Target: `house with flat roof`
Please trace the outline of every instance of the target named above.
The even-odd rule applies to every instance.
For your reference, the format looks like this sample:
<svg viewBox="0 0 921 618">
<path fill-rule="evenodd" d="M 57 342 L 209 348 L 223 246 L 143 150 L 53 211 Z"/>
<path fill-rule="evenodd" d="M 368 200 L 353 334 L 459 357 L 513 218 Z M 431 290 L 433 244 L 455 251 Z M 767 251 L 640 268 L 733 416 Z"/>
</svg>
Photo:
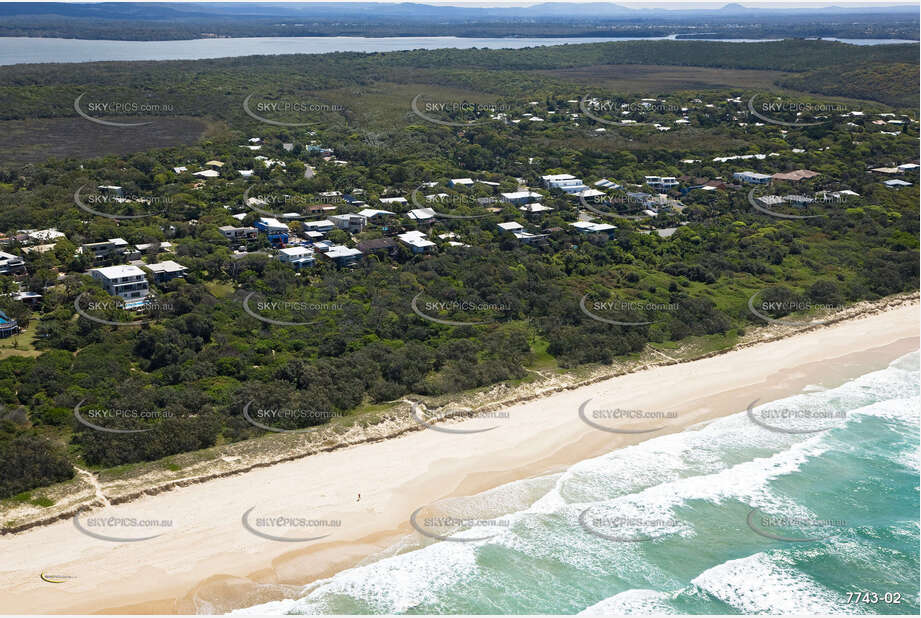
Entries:
<svg viewBox="0 0 921 618">
<path fill-rule="evenodd" d="M 679 181 L 674 177 L 644 176 L 644 184 L 645 184 L 660 191 L 665 191 L 679 187 Z"/>
<path fill-rule="evenodd" d="M 258 229 L 254 227 L 241 227 L 226 225 L 218 228 L 222 235 L 226 238 L 232 241 L 244 239 L 250 239 L 258 237 Z"/>
<path fill-rule="evenodd" d="M 570 224 L 573 228 L 582 233 L 588 235 L 600 235 L 605 236 L 608 240 L 613 239 L 616 228 L 616 226 L 610 224 L 585 221 L 578 221 Z"/>
<path fill-rule="evenodd" d="M 118 238 L 113 238 L 106 241 L 91 243 L 87 243 L 81 246 L 81 252 L 89 257 L 96 263 L 101 263 L 120 260 L 126 256 L 130 251 L 128 243 L 124 239 Z"/>
<path fill-rule="evenodd" d="M 336 228 L 336 224 L 329 220 L 323 219 L 325 220 L 313 221 L 308 221 L 303 223 L 303 229 L 307 232 L 316 232 L 321 234 L 325 234 Z"/>
<path fill-rule="evenodd" d="M 144 272 L 136 266 L 130 265 L 118 265 L 92 269 L 89 271 L 91 276 L 102 284 L 103 289 L 112 296 L 118 297 L 124 300 L 126 308 L 142 305 L 149 293 L 149 285 Z"/>
<path fill-rule="evenodd" d="M 274 244 L 284 244 L 288 242 L 290 230 L 287 225 L 279 221 L 275 218 L 269 217 L 263 217 L 255 221 L 255 227 L 266 234 L 270 242 Z"/>
<path fill-rule="evenodd" d="M 547 189 L 558 189 L 567 193 L 578 193 L 589 188 L 583 183 L 581 179 L 575 177 L 570 174 L 556 174 L 554 175 L 545 175 L 541 177 Z"/>
<path fill-rule="evenodd" d="M 733 174 L 733 178 L 744 184 L 750 184 L 763 185 L 770 184 L 772 180 L 772 176 L 770 175 L 758 173 L 751 171 L 744 171 L 742 172 L 737 172 Z"/>
<path fill-rule="evenodd" d="M 5 275 L 11 275 L 26 273 L 26 266 L 24 261 L 21 257 L 8 253 L 0 251 L 0 274 Z"/>
<path fill-rule="evenodd" d="M 278 260 L 283 263 L 291 264 L 296 270 L 306 266 L 313 266 L 316 261 L 315 252 L 310 248 L 299 246 L 294 247 L 281 248 L 278 253 Z"/>
<path fill-rule="evenodd" d="M 500 193 L 500 196 L 505 202 L 517 205 L 522 205 L 541 200 L 542 196 L 538 193 L 528 190 L 513 192 L 505 193 Z"/>
<path fill-rule="evenodd" d="M 143 267 L 151 273 L 155 283 L 164 283 L 179 277 L 184 277 L 188 269 L 175 261 L 167 260 L 167 261 L 146 265 Z"/>
<path fill-rule="evenodd" d="M 397 204 L 404 205 L 408 203 L 407 199 L 404 197 L 391 197 L 389 198 L 380 198 L 379 201 L 382 204 Z"/>
<path fill-rule="evenodd" d="M 344 267 L 353 265 L 359 261 L 363 255 L 358 249 L 350 248 L 343 245 L 332 245 L 320 254 L 338 266 Z"/>
<path fill-rule="evenodd" d="M 328 219 L 333 222 L 335 226 L 352 234 L 357 234 L 363 231 L 367 223 L 367 219 L 363 216 L 359 214 L 344 214 L 340 215 L 331 215 Z"/>
<path fill-rule="evenodd" d="M 465 186 L 471 186 L 474 184 L 474 180 L 470 178 L 457 178 L 448 180 L 448 184 L 450 187 Z"/>
<path fill-rule="evenodd" d="M 409 248 L 412 253 L 417 254 L 422 254 L 433 253 L 437 247 L 435 243 L 428 239 L 425 233 L 416 230 L 396 235 L 399 241 Z"/>
</svg>

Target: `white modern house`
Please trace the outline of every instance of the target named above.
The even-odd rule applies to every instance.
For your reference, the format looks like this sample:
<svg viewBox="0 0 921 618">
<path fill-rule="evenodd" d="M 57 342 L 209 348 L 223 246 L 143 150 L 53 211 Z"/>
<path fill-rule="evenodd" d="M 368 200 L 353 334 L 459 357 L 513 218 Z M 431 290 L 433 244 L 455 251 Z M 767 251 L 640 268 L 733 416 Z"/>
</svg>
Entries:
<svg viewBox="0 0 921 618">
<path fill-rule="evenodd" d="M 356 213 L 360 216 L 364 217 L 369 221 L 376 223 L 381 223 L 386 220 L 386 218 L 395 214 L 394 212 L 384 210 L 367 208 Z"/>
<path fill-rule="evenodd" d="M 430 253 L 434 252 L 437 246 L 434 242 L 430 241 L 423 232 L 417 231 L 411 231 L 397 235 L 400 242 L 409 247 L 413 254 L 417 254 Z"/>
<path fill-rule="evenodd" d="M 397 204 L 404 205 L 408 203 L 407 199 L 404 197 L 391 197 L 389 198 L 380 198 L 379 201 L 382 204 Z"/>
<path fill-rule="evenodd" d="M 336 224 L 329 220 L 323 219 L 325 220 L 313 221 L 308 221 L 303 223 L 303 230 L 310 232 L 316 232 L 324 234 L 336 228 Z"/>
<path fill-rule="evenodd" d="M 666 191 L 678 187 L 679 183 L 675 177 L 645 176 L 644 181 L 645 184 L 661 191 Z"/>
<path fill-rule="evenodd" d="M 737 172 L 733 174 L 733 178 L 745 184 L 752 184 L 763 185 L 770 184 L 772 180 L 772 176 L 770 175 L 758 173 L 751 171 L 744 171 L 742 172 Z"/>
<path fill-rule="evenodd" d="M 278 255 L 278 260 L 283 263 L 291 264 L 294 268 L 299 269 L 305 266 L 313 266 L 316 261 L 314 250 L 300 246 L 280 249 Z"/>
<path fill-rule="evenodd" d="M 0 274 L 5 275 L 24 273 L 26 269 L 25 261 L 20 257 L 15 255 L 0 251 Z"/>
<path fill-rule="evenodd" d="M 525 190 L 523 191 L 505 193 L 500 193 L 502 200 L 508 203 L 518 205 L 522 205 L 537 201 L 543 198 L 540 194 L 529 190 Z"/>
<path fill-rule="evenodd" d="M 116 296 L 126 301 L 125 307 L 139 306 L 143 303 L 149 292 L 149 285 L 144 272 L 136 266 L 130 265 L 119 265 L 93 269 L 89 272 L 93 278 L 101 282 L 103 289 L 112 296 Z"/>
<path fill-rule="evenodd" d="M 180 264 L 172 260 L 168 260 L 158 263 L 145 265 L 144 268 L 152 273 L 153 278 L 156 283 L 162 283 L 167 282 L 178 277 L 184 277 L 188 269 Z"/>
<path fill-rule="evenodd" d="M 411 210 L 407 213 L 409 219 L 420 222 L 430 222 L 434 220 L 437 214 L 432 208 L 423 208 Z"/>
<path fill-rule="evenodd" d="M 593 235 L 597 234 L 606 236 L 609 239 L 613 238 L 616 226 L 610 224 L 584 221 L 578 221 L 571 224 L 570 225 L 577 230 L 587 235 Z"/>
<path fill-rule="evenodd" d="M 555 174 L 551 175 L 545 175 L 541 177 L 547 189 L 558 189 L 568 193 L 578 193 L 588 188 L 580 179 L 570 174 Z"/>
</svg>

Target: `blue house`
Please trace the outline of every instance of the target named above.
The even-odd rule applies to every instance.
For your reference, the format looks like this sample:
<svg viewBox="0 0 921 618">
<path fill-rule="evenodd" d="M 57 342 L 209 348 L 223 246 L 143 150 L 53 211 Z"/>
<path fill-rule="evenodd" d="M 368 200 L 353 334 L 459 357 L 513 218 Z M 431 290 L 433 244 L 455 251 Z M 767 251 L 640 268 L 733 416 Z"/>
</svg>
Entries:
<svg viewBox="0 0 921 618">
<path fill-rule="evenodd" d="M 270 242 L 274 244 L 287 244 L 289 240 L 289 229 L 287 225 L 278 221 L 277 219 L 269 217 L 265 217 L 258 219 L 255 223 L 255 227 L 259 230 L 265 232 Z"/>
</svg>

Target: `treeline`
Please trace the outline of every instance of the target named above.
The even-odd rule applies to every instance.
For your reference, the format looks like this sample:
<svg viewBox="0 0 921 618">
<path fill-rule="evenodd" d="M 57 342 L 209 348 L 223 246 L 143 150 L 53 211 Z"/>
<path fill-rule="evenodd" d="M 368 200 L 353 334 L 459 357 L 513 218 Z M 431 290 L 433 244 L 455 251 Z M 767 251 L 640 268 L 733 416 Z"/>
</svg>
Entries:
<svg viewBox="0 0 921 618">
<path fill-rule="evenodd" d="M 171 106 L 150 114 L 241 118 L 240 101 L 254 92 L 266 95 L 279 92 L 278 84 L 285 84 L 283 91 L 289 93 L 348 87 L 364 87 L 380 79 L 403 80 L 419 76 L 414 69 L 438 70 L 429 77 L 437 85 L 440 72 L 467 72 L 471 84 L 498 84 L 512 95 L 529 92 L 524 86 L 531 77 L 519 74 L 513 79 L 496 71 L 528 71 L 616 64 L 669 65 L 804 72 L 827 68 L 827 81 L 846 67 L 900 63 L 908 67 L 897 74 L 907 78 L 918 65 L 918 45 L 854 46 L 830 41 L 785 41 L 745 44 L 695 41 L 635 41 L 527 48 L 520 50 L 421 50 L 380 54 L 342 53 L 319 55 L 260 56 L 198 61 L 134 62 L 0 66 L 0 119 L 75 117 L 74 100 L 83 93 L 88 101 L 124 101 Z M 870 70 L 855 74 L 855 93 L 842 93 L 853 97 L 862 92 L 882 101 L 907 99 L 913 80 L 899 80 L 878 91 L 873 86 L 877 80 Z M 839 82 L 839 90 L 847 90 L 851 82 Z"/>
<path fill-rule="evenodd" d="M 781 79 L 778 84 L 787 88 L 836 96 L 878 101 L 893 105 L 918 108 L 920 95 L 914 85 L 918 80 L 918 66 L 904 63 L 875 63 L 853 67 L 839 67 L 819 69 Z"/>
<path fill-rule="evenodd" d="M 657 19 L 660 23 L 650 24 L 650 18 L 602 15 L 588 17 L 572 14 L 568 15 L 524 14 L 502 16 L 471 12 L 463 17 L 417 12 L 396 17 L 384 10 L 366 9 L 365 13 L 328 9 L 322 13 L 267 16 L 264 10 L 252 15 L 226 13 L 206 16 L 162 9 L 159 15 L 144 18 L 133 11 L 129 14 L 113 11 L 103 13 L 61 7 L 54 11 L 1 10 L 0 36 L 46 37 L 121 40 L 183 40 L 214 37 L 303 36 L 353 36 L 574 37 L 624 36 L 657 37 L 679 34 L 691 36 L 700 31 L 701 20 L 706 21 L 707 38 L 813 38 L 817 37 L 914 39 L 918 37 L 918 19 L 910 15 L 872 12 L 830 16 L 797 12 L 778 15 L 766 11 L 754 16 L 723 14 L 712 11 L 696 16 L 673 15 Z"/>
</svg>

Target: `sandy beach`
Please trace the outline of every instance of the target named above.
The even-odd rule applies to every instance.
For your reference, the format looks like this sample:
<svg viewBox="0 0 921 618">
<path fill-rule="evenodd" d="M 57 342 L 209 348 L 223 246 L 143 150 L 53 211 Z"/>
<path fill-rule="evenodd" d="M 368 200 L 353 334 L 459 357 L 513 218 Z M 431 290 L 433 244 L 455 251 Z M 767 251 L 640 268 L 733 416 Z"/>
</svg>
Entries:
<svg viewBox="0 0 921 618">
<path fill-rule="evenodd" d="M 869 371 L 886 367 L 889 362 L 919 347 L 919 304 L 904 304 L 889 310 L 708 358 L 640 371 L 502 409 L 501 414 L 438 425 L 458 432 L 418 431 L 393 439 L 346 448 L 174 490 L 80 515 L 82 519 L 100 515 L 172 522 L 157 537 L 137 542 L 112 542 L 81 533 L 70 519 L 0 538 L 0 607 L 4 613 L 168 613 L 223 612 L 281 598 L 278 584 L 301 585 L 358 563 L 412 532 L 409 515 L 421 507 L 447 497 L 471 495 L 508 482 L 559 470 L 589 457 L 742 410 L 757 399 L 760 404 L 801 392 L 808 384 L 833 387 Z M 579 418 L 582 405 L 597 408 L 674 412 L 671 418 L 609 422 L 608 427 L 647 433 L 614 433 L 597 429 Z M 342 524 L 275 529 L 267 534 L 290 538 L 324 536 L 316 541 L 284 542 L 255 534 L 243 523 L 246 512 L 251 529 L 259 517 L 298 517 Z"/>
</svg>

